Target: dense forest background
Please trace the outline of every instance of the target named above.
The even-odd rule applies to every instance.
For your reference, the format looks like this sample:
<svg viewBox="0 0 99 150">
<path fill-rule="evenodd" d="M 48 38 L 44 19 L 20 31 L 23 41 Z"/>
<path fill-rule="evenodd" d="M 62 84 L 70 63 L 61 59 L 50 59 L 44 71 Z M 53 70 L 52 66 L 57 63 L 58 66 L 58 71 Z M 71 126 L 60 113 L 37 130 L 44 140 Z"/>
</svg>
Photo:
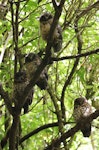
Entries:
<svg viewBox="0 0 99 150">
<path fill-rule="evenodd" d="M 67 150 L 83 150 L 87 149 L 94 150 L 99 150 L 99 119 L 97 118 L 99 115 L 99 48 L 99 0 L 37 0 L 1 0 L 0 3 L 0 96 L 0 136 L 1 146 L 0 150 L 4 149 L 7 150 L 22 150 L 20 149 L 29 150 Z M 36 69 L 32 78 L 25 88 L 18 102 L 18 107 L 14 103 L 15 96 L 14 93 L 14 86 L 15 74 L 22 68 L 24 68 L 24 59 L 27 54 L 32 52 L 36 54 L 40 54 L 41 60 L 42 60 L 40 64 Z M 80 125 L 76 124 L 72 115 L 74 106 L 74 100 L 78 97 L 86 97 L 91 105 L 94 113 L 88 118 L 92 123 L 92 132 L 90 138 L 84 138 L 81 132 L 79 131 Z M 40 26 L 39 19 L 42 13 L 49 12 L 53 14 L 54 18 L 49 35 L 49 39 L 48 42 L 43 41 L 40 32 Z M 53 52 L 51 45 L 52 36 L 58 21 L 61 26 L 63 39 L 62 48 L 58 53 Z M 35 84 L 42 72 L 47 67 L 48 81 L 48 87 L 44 90 L 42 90 Z M 34 89 L 34 95 L 28 111 L 25 115 L 22 107 L 25 102 L 25 98 L 32 88 Z M 22 111 L 17 111 L 19 106 Z"/>
</svg>

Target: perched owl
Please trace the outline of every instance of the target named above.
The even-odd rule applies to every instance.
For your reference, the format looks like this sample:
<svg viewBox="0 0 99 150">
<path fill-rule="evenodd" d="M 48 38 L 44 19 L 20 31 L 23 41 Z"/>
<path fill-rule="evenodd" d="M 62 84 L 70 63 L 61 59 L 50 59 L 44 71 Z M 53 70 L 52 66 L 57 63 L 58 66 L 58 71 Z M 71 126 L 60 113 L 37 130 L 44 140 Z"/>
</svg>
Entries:
<svg viewBox="0 0 99 150">
<path fill-rule="evenodd" d="M 89 116 L 92 112 L 92 108 L 90 104 L 88 103 L 87 99 L 86 99 L 82 97 L 75 99 L 74 104 L 74 110 L 73 114 L 74 118 L 77 123 L 81 120 Z M 83 134 L 84 137 L 89 137 L 91 133 L 91 123 L 88 122 L 88 123 L 84 125 L 84 126 L 81 130 Z"/>
<path fill-rule="evenodd" d="M 15 76 L 14 85 L 14 89 L 15 103 L 16 107 L 18 104 L 18 107 L 21 103 L 21 101 L 20 100 L 26 86 L 27 86 L 29 82 L 25 71 L 20 71 L 16 73 Z M 29 93 L 27 97 L 26 96 L 26 101 L 23 107 L 24 111 L 24 114 L 28 112 L 29 105 L 31 105 L 33 97 L 34 90 L 32 89 Z"/>
<path fill-rule="evenodd" d="M 38 55 L 33 53 L 28 53 L 30 54 L 26 55 L 25 62 L 25 67 L 28 77 L 28 79 L 32 80 L 30 79 L 34 76 L 33 75 L 35 72 L 37 68 L 40 64 L 41 63 L 41 59 Z M 48 84 L 48 80 L 47 69 L 45 68 L 40 75 L 40 76 L 37 82 L 36 83 L 36 84 L 41 90 L 46 89 Z"/>
<path fill-rule="evenodd" d="M 47 12 L 43 14 L 42 14 L 39 21 L 40 21 L 40 31 L 43 41 L 44 39 L 47 43 L 49 33 L 53 20 L 53 15 Z M 61 50 L 62 46 L 62 30 L 60 25 L 58 24 L 55 29 L 54 32 L 53 37 L 53 41 L 52 46 L 54 50 L 54 52 L 57 52 Z"/>
</svg>

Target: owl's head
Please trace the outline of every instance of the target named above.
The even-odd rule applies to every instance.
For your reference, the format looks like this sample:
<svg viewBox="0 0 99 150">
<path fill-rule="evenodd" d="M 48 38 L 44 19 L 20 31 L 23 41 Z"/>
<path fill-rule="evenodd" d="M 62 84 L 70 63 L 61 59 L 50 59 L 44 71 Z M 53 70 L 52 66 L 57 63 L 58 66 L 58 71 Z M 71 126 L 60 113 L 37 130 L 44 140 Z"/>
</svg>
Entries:
<svg viewBox="0 0 99 150">
<path fill-rule="evenodd" d="M 74 103 L 74 107 L 83 105 L 87 100 L 85 98 L 81 97 L 76 99 L 75 99 Z"/>
<path fill-rule="evenodd" d="M 35 53 L 30 53 L 26 55 L 25 60 L 25 64 L 29 63 L 35 60 L 37 56 Z"/>
<path fill-rule="evenodd" d="M 45 12 L 45 13 L 41 15 L 39 21 L 41 22 L 45 22 L 53 18 L 52 14 L 48 12 Z"/>
</svg>

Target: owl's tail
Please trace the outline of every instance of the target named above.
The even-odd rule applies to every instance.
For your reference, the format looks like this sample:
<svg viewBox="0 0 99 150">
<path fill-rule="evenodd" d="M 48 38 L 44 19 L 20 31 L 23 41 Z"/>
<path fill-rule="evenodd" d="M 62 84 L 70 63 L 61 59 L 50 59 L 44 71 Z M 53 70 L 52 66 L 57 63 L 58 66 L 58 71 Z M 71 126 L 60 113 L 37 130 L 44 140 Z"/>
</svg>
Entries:
<svg viewBox="0 0 99 150">
<path fill-rule="evenodd" d="M 89 137 L 91 133 L 91 123 L 87 123 L 81 130 L 83 134 L 84 137 Z"/>
</svg>

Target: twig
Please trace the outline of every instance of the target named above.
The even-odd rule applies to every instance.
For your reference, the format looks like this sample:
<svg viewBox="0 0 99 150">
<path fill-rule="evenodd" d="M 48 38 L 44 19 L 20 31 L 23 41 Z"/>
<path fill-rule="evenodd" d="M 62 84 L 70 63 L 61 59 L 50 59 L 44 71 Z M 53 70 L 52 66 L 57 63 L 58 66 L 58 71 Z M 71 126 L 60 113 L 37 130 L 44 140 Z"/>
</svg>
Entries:
<svg viewBox="0 0 99 150">
<path fill-rule="evenodd" d="M 61 104 L 62 116 L 65 120 L 66 119 L 65 114 L 65 106 L 64 102 L 65 92 L 67 87 L 71 82 L 73 76 L 77 67 L 79 62 L 79 58 L 76 58 L 75 62 L 74 63 L 73 67 L 66 81 L 65 81 L 62 91 L 61 98 L 60 102 L 61 100 Z M 81 34 L 78 28 L 78 21 L 76 17 L 75 21 L 74 26 L 75 24 L 75 31 L 77 39 L 78 45 L 78 54 L 80 54 L 82 49 L 82 43 Z"/>
<path fill-rule="evenodd" d="M 21 46 L 20 45 L 19 50 L 24 47 L 29 43 L 39 38 L 39 36 L 35 38 L 33 38 L 31 39 Z"/>
<path fill-rule="evenodd" d="M 51 57 L 52 61 L 60 61 L 65 60 L 78 58 L 83 57 L 89 56 L 90 55 L 99 53 L 99 49 L 97 49 L 95 50 L 89 51 L 87 52 L 75 55 L 62 57 L 60 58 L 56 58 L 52 57 L 52 59 Z"/>
<path fill-rule="evenodd" d="M 90 11 L 95 8 L 99 8 L 99 0 L 93 4 L 89 6 L 84 10 L 77 16 L 77 20 L 78 20 L 83 16 L 85 15 Z"/>
</svg>

